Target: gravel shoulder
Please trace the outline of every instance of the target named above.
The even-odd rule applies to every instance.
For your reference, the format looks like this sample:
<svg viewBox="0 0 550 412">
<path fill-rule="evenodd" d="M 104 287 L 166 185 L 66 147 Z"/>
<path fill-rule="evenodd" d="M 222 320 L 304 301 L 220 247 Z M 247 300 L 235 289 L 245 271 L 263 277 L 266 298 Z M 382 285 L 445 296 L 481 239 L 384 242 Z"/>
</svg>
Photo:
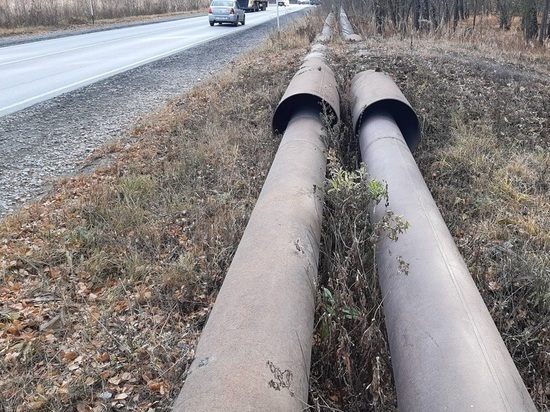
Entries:
<svg viewBox="0 0 550 412">
<path fill-rule="evenodd" d="M 63 95 L 0 119 L 0 217 L 17 210 L 27 203 L 47 194 L 55 181 L 61 178 L 88 171 L 99 159 L 91 160 L 90 155 L 100 146 L 116 141 L 126 140 L 130 137 L 132 126 L 144 115 L 162 107 L 170 100 L 188 91 L 225 67 L 240 55 L 256 46 L 275 30 L 275 21 L 264 25 L 239 31 L 231 35 L 132 70 L 75 91 Z M 301 16 L 300 12 L 281 17 L 281 24 L 285 25 Z M 6 45 L 10 41 L 3 39 L 1 44 Z M 215 49 L 216 59 L 210 57 Z M 48 36 L 59 36 L 59 33 L 52 33 Z M 46 35 L 40 35 L 39 39 L 44 40 Z M 13 43 L 21 39 L 11 39 Z"/>
</svg>

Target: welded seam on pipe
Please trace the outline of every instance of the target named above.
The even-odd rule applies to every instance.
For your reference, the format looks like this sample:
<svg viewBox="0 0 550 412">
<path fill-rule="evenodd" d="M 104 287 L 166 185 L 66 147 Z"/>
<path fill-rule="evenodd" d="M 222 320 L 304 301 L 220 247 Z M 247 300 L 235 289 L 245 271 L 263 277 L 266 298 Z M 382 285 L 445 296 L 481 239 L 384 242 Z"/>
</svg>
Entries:
<svg viewBox="0 0 550 412">
<path fill-rule="evenodd" d="M 437 245 L 439 253 L 446 267 L 453 284 L 455 290 L 460 298 L 462 306 L 467 314 L 470 325 L 475 335 L 477 343 L 483 354 L 483 357 L 491 373 L 494 382 L 498 389 L 499 395 L 507 411 L 514 412 L 510 409 L 508 398 L 505 393 L 489 355 L 486 345 L 478 327 L 472 309 L 467 300 L 462 289 L 457 280 L 454 267 L 449 264 L 450 259 L 448 254 L 442 246 L 443 242 L 438 230 L 435 228 L 431 219 L 427 219 L 432 235 L 438 240 Z M 386 140 L 401 147 L 408 146 L 401 140 L 392 136 L 380 137 L 370 142 L 366 145 L 366 149 L 377 142 L 382 140 Z M 412 186 L 416 198 L 420 204 L 425 215 L 429 215 L 429 209 L 421 196 L 422 192 L 418 186 Z M 409 169 L 406 170 L 411 180 L 415 180 Z M 399 160 L 405 160 L 403 157 Z M 397 165 L 400 162 L 396 161 Z"/>
<path fill-rule="evenodd" d="M 483 335 L 478 328 L 472 309 L 468 302 L 462 289 L 459 285 L 454 268 L 449 263 L 448 255 L 442 247 L 442 239 L 431 220 L 428 219 L 431 231 L 438 240 L 438 248 L 440 253 L 443 257 L 444 262 L 447 268 L 455 289 L 460 298 L 462 304 L 468 315 L 469 320 L 477 341 L 478 345 L 482 351 L 485 361 L 491 373 L 494 382 L 498 389 L 499 395 L 508 411 L 513 412 L 509 407 L 510 403 L 499 378 L 489 354 Z M 426 215 L 428 210 L 428 209 L 420 196 L 417 196 Z M 417 194 L 421 191 L 415 187 Z"/>
<path fill-rule="evenodd" d="M 393 141 L 399 144 L 399 145 L 403 145 L 406 146 L 401 140 L 393 136 L 389 136 L 385 137 L 379 137 L 375 139 L 370 140 L 365 146 L 366 150 L 367 149 L 371 146 L 372 146 L 378 142 L 384 140 Z"/>
</svg>

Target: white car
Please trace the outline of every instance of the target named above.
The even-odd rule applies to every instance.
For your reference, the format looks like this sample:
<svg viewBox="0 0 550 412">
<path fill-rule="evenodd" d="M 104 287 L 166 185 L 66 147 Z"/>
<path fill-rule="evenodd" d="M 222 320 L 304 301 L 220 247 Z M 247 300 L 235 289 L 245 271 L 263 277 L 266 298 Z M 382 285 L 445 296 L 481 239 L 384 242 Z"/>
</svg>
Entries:
<svg viewBox="0 0 550 412">
<path fill-rule="evenodd" d="M 244 9 L 240 7 L 238 1 L 230 0 L 213 0 L 208 10 L 209 22 L 210 26 L 214 26 L 215 23 L 221 24 L 224 23 L 229 23 L 236 26 L 240 23 L 245 26 L 245 13 Z"/>
</svg>

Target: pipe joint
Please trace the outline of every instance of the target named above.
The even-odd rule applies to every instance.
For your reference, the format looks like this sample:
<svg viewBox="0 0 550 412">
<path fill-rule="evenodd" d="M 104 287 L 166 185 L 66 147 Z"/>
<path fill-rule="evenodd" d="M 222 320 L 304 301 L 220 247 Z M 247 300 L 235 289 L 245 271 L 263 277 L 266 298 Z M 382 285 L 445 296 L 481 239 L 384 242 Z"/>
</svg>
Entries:
<svg viewBox="0 0 550 412">
<path fill-rule="evenodd" d="M 366 120 L 375 115 L 382 113 L 393 117 L 401 132 L 410 150 L 414 150 L 417 146 L 420 140 L 420 127 L 418 119 L 410 104 L 392 79 L 386 74 L 372 70 L 359 73 L 352 79 L 351 96 L 353 104 L 353 124 L 355 133 L 358 134 L 361 127 Z"/>
<path fill-rule="evenodd" d="M 274 114 L 272 124 L 273 131 L 284 133 L 290 121 L 298 111 L 312 110 L 319 114 L 326 113 L 328 121 L 333 125 L 339 121 L 340 115 L 340 110 L 339 95 L 334 74 L 328 65 L 318 56 L 319 52 L 314 52 L 307 56 L 304 62 L 292 79 Z"/>
</svg>

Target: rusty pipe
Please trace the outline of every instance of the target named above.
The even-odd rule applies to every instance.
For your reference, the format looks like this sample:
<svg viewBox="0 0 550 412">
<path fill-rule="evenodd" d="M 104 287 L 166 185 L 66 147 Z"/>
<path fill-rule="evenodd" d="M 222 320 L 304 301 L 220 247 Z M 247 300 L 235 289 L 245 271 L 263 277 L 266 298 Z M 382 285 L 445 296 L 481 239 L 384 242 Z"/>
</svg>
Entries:
<svg viewBox="0 0 550 412">
<path fill-rule="evenodd" d="M 330 68 L 325 62 L 323 57 L 326 47 L 318 43 L 312 48 L 312 52 L 308 54 L 299 69 L 293 77 L 280 102 L 274 113 L 272 124 L 273 130 L 283 133 L 290 119 L 299 108 L 304 107 L 312 108 L 319 113 L 325 112 L 331 122 L 334 123 L 338 121 L 340 116 L 339 95 L 337 88 L 334 74 Z"/>
<path fill-rule="evenodd" d="M 274 116 L 274 124 L 285 133 L 256 204 L 196 349 L 195 359 L 189 369 L 185 383 L 172 409 L 177 412 L 254 411 L 302 411 L 307 405 L 309 376 L 322 213 L 322 189 L 326 167 L 326 150 L 323 123 L 320 115 L 322 102 L 328 104 L 339 115 L 339 102 L 331 93 L 328 102 L 318 92 L 329 89 L 337 95 L 336 82 L 329 68 L 323 65 L 325 87 L 320 87 L 315 70 L 310 77 L 306 72 L 294 77 Z M 302 103 L 289 112 L 287 104 L 289 100 Z M 314 93 L 311 99 L 304 99 L 303 93 Z M 314 59 L 313 67 L 319 67 L 320 62 Z"/>
<path fill-rule="evenodd" d="M 412 109 L 393 81 L 382 73 L 369 71 L 358 74 L 353 80 L 351 88 L 354 124 L 359 136 L 361 154 L 370 176 L 375 179 L 386 181 L 389 189 L 389 209 L 409 222 L 411 227 L 395 243 L 383 235 L 377 247 L 378 272 L 383 298 L 383 305 L 398 399 L 399 409 L 406 412 L 427 411 L 537 411 L 494 323 L 412 156 L 409 146 L 415 146 L 419 136 L 418 123 L 412 119 Z M 374 224 L 380 222 L 387 210 L 385 205 L 377 205 L 371 218 Z"/>
<path fill-rule="evenodd" d="M 319 42 L 329 42 L 332 38 L 332 33 L 333 35 L 335 20 L 334 15 L 331 11 L 327 16 L 324 23 L 321 33 L 318 35 L 316 40 Z"/>
<path fill-rule="evenodd" d="M 362 40 L 361 36 L 355 34 L 352 26 L 345 12 L 343 7 L 341 5 L 340 12 L 340 24 L 342 35 L 346 41 L 358 41 Z"/>
</svg>

